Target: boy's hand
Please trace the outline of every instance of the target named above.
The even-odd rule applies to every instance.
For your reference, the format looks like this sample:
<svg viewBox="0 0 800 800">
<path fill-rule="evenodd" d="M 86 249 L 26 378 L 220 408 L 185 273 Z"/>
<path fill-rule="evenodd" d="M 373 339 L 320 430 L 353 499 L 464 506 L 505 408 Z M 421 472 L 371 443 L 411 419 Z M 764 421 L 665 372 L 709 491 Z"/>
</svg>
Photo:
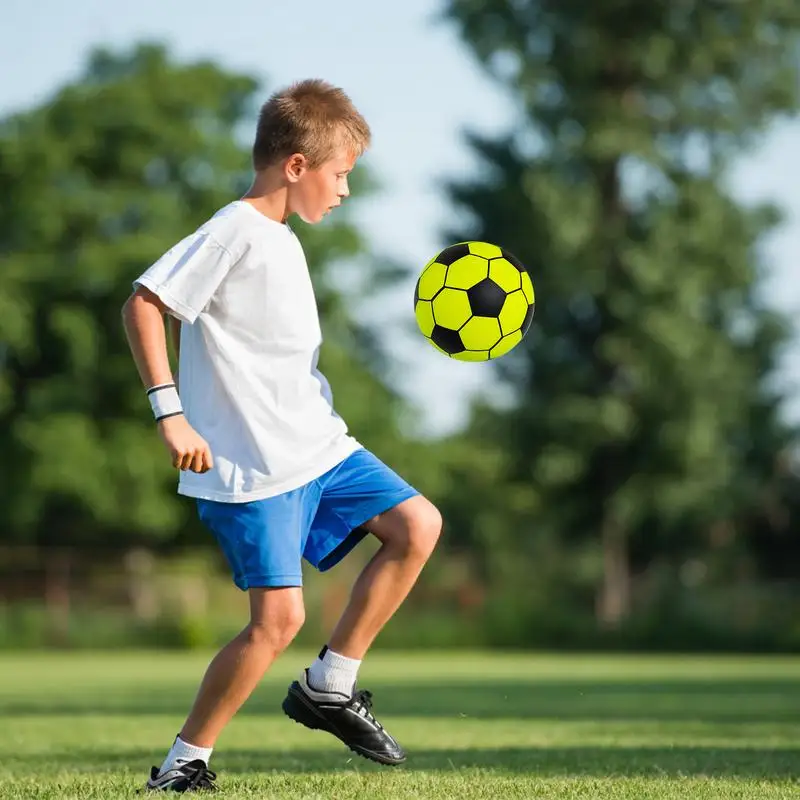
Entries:
<svg viewBox="0 0 800 800">
<path fill-rule="evenodd" d="M 177 415 L 165 419 L 158 423 L 159 432 L 171 454 L 173 465 L 182 470 L 190 470 L 197 473 L 204 473 L 213 467 L 213 458 L 208 444 L 191 426 L 183 415 Z"/>
</svg>

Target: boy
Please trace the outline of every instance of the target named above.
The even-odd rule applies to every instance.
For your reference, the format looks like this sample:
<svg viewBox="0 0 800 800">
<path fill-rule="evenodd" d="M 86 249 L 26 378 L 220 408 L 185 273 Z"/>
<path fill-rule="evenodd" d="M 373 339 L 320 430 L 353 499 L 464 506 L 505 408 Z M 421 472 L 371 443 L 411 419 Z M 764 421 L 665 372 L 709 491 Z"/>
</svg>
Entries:
<svg viewBox="0 0 800 800">
<path fill-rule="evenodd" d="M 322 572 L 336 564 L 369 532 L 382 544 L 355 583 L 346 609 L 319 656 L 290 687 L 282 708 L 290 718 L 310 728 L 330 732 L 358 754 L 387 765 L 403 763 L 405 752 L 372 715 L 371 693 L 355 690 L 358 669 L 370 645 L 410 591 L 439 538 L 442 520 L 436 508 L 348 434 L 345 423 L 333 409 L 329 384 L 317 368 L 321 334 L 315 298 L 302 248 L 286 221 L 291 214 L 315 224 L 349 195 L 347 176 L 370 142 L 370 129 L 344 92 L 322 81 L 309 79 L 275 94 L 261 108 L 253 150 L 254 181 L 246 196 L 227 205 L 171 249 L 138 278 L 123 310 L 124 327 L 136 366 L 147 391 L 161 437 L 180 472 L 178 493 L 195 498 L 200 519 L 214 534 L 230 566 L 235 584 L 249 594 L 250 622 L 210 663 L 190 712 L 160 768 L 152 767 L 149 789 L 187 791 L 215 789 L 216 775 L 207 768 L 216 739 L 276 658 L 291 642 L 304 622 L 301 557 Z M 163 315 L 179 322 L 180 397 L 169 367 Z"/>
</svg>

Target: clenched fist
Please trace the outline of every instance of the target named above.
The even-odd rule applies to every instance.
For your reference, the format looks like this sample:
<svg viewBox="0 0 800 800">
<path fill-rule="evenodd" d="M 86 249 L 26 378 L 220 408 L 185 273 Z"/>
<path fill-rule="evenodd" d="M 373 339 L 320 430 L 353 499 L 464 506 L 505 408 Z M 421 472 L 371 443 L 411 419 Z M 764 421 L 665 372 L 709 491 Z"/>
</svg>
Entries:
<svg viewBox="0 0 800 800">
<path fill-rule="evenodd" d="M 160 434 L 171 455 L 173 465 L 182 470 L 190 470 L 197 473 L 204 473 L 213 467 L 213 460 L 209 445 L 191 426 L 183 415 L 177 415 L 163 419 L 158 425 Z"/>
</svg>

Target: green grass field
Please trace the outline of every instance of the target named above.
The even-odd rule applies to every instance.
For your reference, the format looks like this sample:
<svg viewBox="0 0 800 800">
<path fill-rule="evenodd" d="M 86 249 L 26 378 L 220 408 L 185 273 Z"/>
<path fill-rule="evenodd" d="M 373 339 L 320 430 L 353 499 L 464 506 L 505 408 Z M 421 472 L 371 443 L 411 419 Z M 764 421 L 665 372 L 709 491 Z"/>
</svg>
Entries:
<svg viewBox="0 0 800 800">
<path fill-rule="evenodd" d="M 591 798 L 800 798 L 800 658 L 711 658 L 374 653 L 362 669 L 361 686 L 374 690 L 377 715 L 406 747 L 410 759 L 402 768 L 384 768 L 354 756 L 332 737 L 296 726 L 279 711 L 287 684 L 310 654 L 293 651 L 284 655 L 220 740 L 212 762 L 225 798 Z M 182 721 L 209 656 L 174 653 L 66 654 L 0 654 L 0 798 L 134 798 L 152 763 L 159 763 Z"/>
</svg>

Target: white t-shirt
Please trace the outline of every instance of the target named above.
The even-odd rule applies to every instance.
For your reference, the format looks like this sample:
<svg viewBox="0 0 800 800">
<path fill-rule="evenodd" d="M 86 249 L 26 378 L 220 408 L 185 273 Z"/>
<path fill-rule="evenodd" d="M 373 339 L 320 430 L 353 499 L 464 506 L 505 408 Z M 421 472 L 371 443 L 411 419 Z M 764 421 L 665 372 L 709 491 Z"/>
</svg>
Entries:
<svg viewBox="0 0 800 800">
<path fill-rule="evenodd" d="M 224 207 L 198 229 L 169 250 L 133 283 L 151 289 L 181 322 L 179 390 L 187 420 L 210 445 L 215 467 L 204 475 L 182 470 L 177 492 L 188 496 L 226 502 L 254 501 L 289 491 L 312 481 L 362 446 L 348 434 L 346 425 L 334 410 L 330 386 L 316 366 L 322 339 L 316 301 L 303 249 L 291 228 L 266 217 L 244 201 L 235 201 Z"/>
</svg>

